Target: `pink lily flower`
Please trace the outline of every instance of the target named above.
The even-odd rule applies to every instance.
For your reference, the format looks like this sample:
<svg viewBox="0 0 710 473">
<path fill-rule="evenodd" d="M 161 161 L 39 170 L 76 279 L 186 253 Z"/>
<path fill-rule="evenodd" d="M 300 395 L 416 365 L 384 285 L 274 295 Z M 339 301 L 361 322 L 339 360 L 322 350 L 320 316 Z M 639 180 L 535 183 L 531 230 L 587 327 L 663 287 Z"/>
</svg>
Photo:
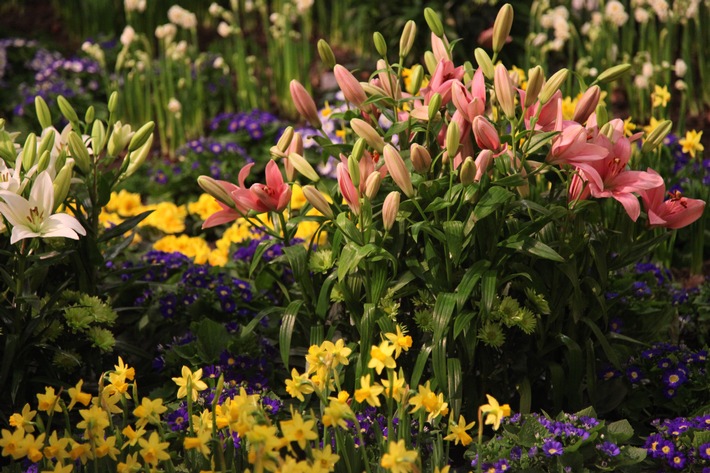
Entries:
<svg viewBox="0 0 710 473">
<path fill-rule="evenodd" d="M 463 66 L 455 67 L 452 61 L 445 59 L 440 60 L 432 77 L 427 87 L 421 91 L 425 98 L 425 104 L 428 104 L 431 97 L 434 93 L 439 93 L 442 98 L 442 105 L 448 104 L 451 100 L 452 94 L 451 90 L 453 83 L 462 81 L 464 70 Z"/>
<path fill-rule="evenodd" d="M 596 142 L 605 143 L 609 153 L 604 159 L 591 161 L 579 166 L 582 178 L 588 181 L 587 186 L 581 190 L 582 194 L 576 195 L 570 193 L 571 197 L 583 199 L 588 195 L 598 198 L 606 198 L 611 197 L 620 202 L 632 220 L 636 221 L 640 214 L 640 206 L 638 198 L 632 193 L 646 191 L 664 185 L 663 179 L 657 174 L 641 171 L 632 171 L 625 169 L 631 155 L 630 141 L 624 137 L 615 143 L 611 143 L 605 135 L 597 135 Z M 577 185 L 570 188 L 579 190 L 581 186 Z"/>
<path fill-rule="evenodd" d="M 587 173 L 587 178 L 592 179 L 600 186 L 602 181 L 595 168 L 589 165 L 591 163 L 603 160 L 609 153 L 607 147 L 587 142 L 587 130 L 582 125 L 574 124 L 565 128 L 560 135 L 556 136 L 554 140 L 549 154 L 546 159 L 547 163 L 555 165 L 571 165 L 583 170 Z"/>
<path fill-rule="evenodd" d="M 221 180 L 206 180 L 208 181 L 204 189 L 213 196 L 224 196 L 219 198 L 215 197 L 221 209 L 208 217 L 202 225 L 202 229 L 209 228 L 231 222 L 245 215 L 250 209 L 235 198 L 233 194 L 241 189 L 245 189 L 245 179 L 249 175 L 250 170 L 254 163 L 250 163 L 242 168 L 239 173 L 238 178 L 239 186 L 229 182 Z M 221 201 L 227 199 L 227 195 L 231 201 L 227 202 Z M 208 188 L 214 186 L 214 189 Z"/>
<path fill-rule="evenodd" d="M 485 83 L 482 69 L 478 68 L 471 82 L 471 88 L 470 92 L 461 82 L 454 82 L 451 88 L 452 96 L 452 100 L 458 112 L 460 112 L 470 124 L 476 116 L 482 115 L 485 109 L 486 101 L 486 94 Z"/>
<path fill-rule="evenodd" d="M 266 178 L 266 184 L 253 184 L 248 190 L 242 187 L 234 190 L 231 194 L 236 203 L 246 208 L 260 213 L 269 211 L 280 212 L 284 210 L 289 204 L 291 197 L 291 189 L 289 185 L 285 183 L 278 167 L 275 161 L 271 160 L 267 165 L 265 170 Z M 247 175 L 252 164 L 246 166 L 247 170 Z M 240 171 L 240 178 L 244 170 Z"/>
<path fill-rule="evenodd" d="M 535 125 L 535 130 L 546 132 L 549 131 L 561 131 L 563 127 L 562 104 L 562 93 L 558 90 L 547 103 L 543 105 Z M 524 113 L 524 118 L 526 129 L 531 129 L 531 120 L 537 113 L 541 103 L 537 100 L 533 106 L 525 108 Z M 526 97 L 526 92 L 518 88 L 521 103 L 525 103 Z"/>
<path fill-rule="evenodd" d="M 648 214 L 649 227 L 663 227 L 671 229 L 676 229 L 684 227 L 698 220 L 703 214 L 706 203 L 702 200 L 683 197 L 679 191 L 673 193 L 669 193 L 670 198 L 663 200 L 666 193 L 665 184 L 651 189 L 640 191 L 641 197 Z M 655 170 L 648 168 L 647 173 L 654 175 L 659 175 Z"/>
</svg>

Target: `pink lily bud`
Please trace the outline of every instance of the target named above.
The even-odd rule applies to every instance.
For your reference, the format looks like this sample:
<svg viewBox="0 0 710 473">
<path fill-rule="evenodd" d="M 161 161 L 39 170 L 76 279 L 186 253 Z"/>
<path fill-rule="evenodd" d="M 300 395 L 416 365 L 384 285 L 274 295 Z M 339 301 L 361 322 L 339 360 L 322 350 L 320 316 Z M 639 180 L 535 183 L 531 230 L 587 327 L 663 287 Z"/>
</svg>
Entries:
<svg viewBox="0 0 710 473">
<path fill-rule="evenodd" d="M 437 63 L 444 59 L 449 60 L 451 59 L 448 44 L 448 40 L 444 36 L 440 37 L 436 35 L 432 32 L 431 37 L 432 50 Z"/>
<path fill-rule="evenodd" d="M 391 229 L 395 222 L 400 203 L 400 193 L 397 191 L 391 191 L 387 196 L 383 204 L 382 213 L 383 222 L 385 230 L 388 231 Z"/>
<path fill-rule="evenodd" d="M 483 176 L 483 174 L 488 172 L 488 168 L 489 168 L 493 160 L 493 153 L 491 150 L 485 149 L 478 155 L 475 161 L 476 169 L 476 174 L 474 178 L 474 182 L 479 182 Z"/>
<path fill-rule="evenodd" d="M 306 90 L 301 83 L 294 79 L 290 83 L 290 92 L 296 108 L 299 113 L 313 126 L 318 129 L 322 127 L 314 100 Z"/>
<path fill-rule="evenodd" d="M 359 194 L 351 179 L 346 165 L 342 163 L 339 163 L 336 169 L 336 173 L 340 191 L 346 201 L 355 215 L 360 215 L 360 209 Z"/>
<path fill-rule="evenodd" d="M 425 173 L 429 171 L 431 165 L 432 159 L 430 154 L 426 148 L 416 143 L 413 143 L 410 148 L 410 158 L 412 162 L 414 168 L 417 172 L 421 173 Z"/>
<path fill-rule="evenodd" d="M 369 145 L 377 151 L 381 153 L 385 145 L 384 139 L 379 134 L 373 127 L 363 120 L 361 119 L 353 118 L 350 123 L 351 127 L 355 133 L 366 141 L 368 145 Z"/>
<path fill-rule="evenodd" d="M 474 118 L 472 126 L 477 145 L 482 149 L 486 149 L 496 151 L 501 147 L 500 138 L 496 130 L 488 120 L 482 116 L 478 116 Z"/>
<path fill-rule="evenodd" d="M 308 185 L 302 188 L 303 193 L 307 201 L 317 210 L 326 217 L 330 219 L 334 219 L 334 215 L 330 205 L 321 192 L 317 190 L 314 186 Z"/>
<path fill-rule="evenodd" d="M 515 105 L 514 90 L 507 70 L 504 65 L 499 64 L 495 67 L 494 80 L 494 88 L 497 100 L 500 106 L 508 119 L 511 119 L 515 117 Z"/>
<path fill-rule="evenodd" d="M 368 99 L 360 83 L 350 71 L 341 65 L 337 64 L 334 69 L 335 78 L 340 88 L 344 95 L 346 100 L 359 107 Z"/>
<path fill-rule="evenodd" d="M 599 102 L 601 91 L 599 86 L 595 85 L 586 90 L 578 102 L 573 115 L 573 120 L 583 125 L 595 110 Z"/>
<path fill-rule="evenodd" d="M 405 194 L 406 196 L 411 198 L 414 194 L 410 173 L 399 153 L 392 145 L 388 144 L 384 148 L 384 158 L 389 172 L 395 182 Z"/>
</svg>

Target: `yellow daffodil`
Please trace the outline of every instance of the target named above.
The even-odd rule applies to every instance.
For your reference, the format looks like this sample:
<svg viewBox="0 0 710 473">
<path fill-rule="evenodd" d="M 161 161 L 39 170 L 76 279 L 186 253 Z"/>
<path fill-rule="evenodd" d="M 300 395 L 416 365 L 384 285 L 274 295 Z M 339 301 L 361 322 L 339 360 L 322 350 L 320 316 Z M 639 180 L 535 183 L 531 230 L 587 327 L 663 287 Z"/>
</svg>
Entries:
<svg viewBox="0 0 710 473">
<path fill-rule="evenodd" d="M 659 107 L 666 107 L 671 98 L 671 94 L 669 92 L 666 86 L 661 87 L 658 85 L 654 85 L 654 91 L 652 94 L 652 105 L 654 108 Z"/>
<path fill-rule="evenodd" d="M 119 462 L 117 466 L 117 473 L 136 473 L 141 470 L 142 466 L 138 459 L 138 453 L 133 453 L 126 456 L 126 462 Z"/>
<path fill-rule="evenodd" d="M 390 397 L 398 402 L 402 402 L 406 391 L 405 386 L 405 379 L 398 376 L 397 372 L 392 373 L 391 383 L 389 379 L 382 379 L 382 384 L 385 389 L 384 393 L 386 397 Z"/>
<path fill-rule="evenodd" d="M 398 324 L 396 327 L 396 333 L 385 333 L 385 338 L 389 340 L 393 345 L 395 349 L 395 360 L 399 357 L 402 351 L 408 351 L 411 347 L 413 342 L 411 335 L 404 335 L 406 334 Z"/>
<path fill-rule="evenodd" d="M 183 442 L 183 445 L 186 450 L 197 449 L 205 458 L 209 458 L 211 451 L 209 445 L 208 445 L 212 437 L 211 434 L 211 430 L 202 429 L 197 432 L 196 437 L 186 437 Z"/>
<path fill-rule="evenodd" d="M 155 425 L 160 424 L 160 415 L 167 411 L 167 407 L 163 405 L 163 400 L 159 398 L 154 400 L 144 397 L 140 406 L 138 406 L 132 413 L 139 419 L 136 423 L 136 427 L 145 427 L 148 423 Z"/>
<path fill-rule="evenodd" d="M 43 452 L 45 457 L 49 460 L 55 459 L 60 464 L 66 459 L 70 457 L 66 447 L 69 445 L 69 439 L 65 437 L 58 438 L 57 431 L 53 431 L 48 440 L 48 445 L 44 447 Z"/>
<path fill-rule="evenodd" d="M 413 406 L 411 413 L 424 409 L 428 414 L 427 420 L 431 421 L 439 415 L 444 415 L 448 414 L 448 403 L 444 402 L 443 392 L 438 394 L 438 395 L 430 389 L 430 381 L 427 381 L 426 386 L 419 385 L 417 394 L 416 394 L 409 400 L 409 404 Z"/>
<path fill-rule="evenodd" d="M 10 426 L 14 427 L 28 433 L 32 433 L 35 429 L 32 420 L 36 415 L 37 411 L 31 410 L 29 403 L 24 405 L 21 413 L 15 413 L 10 416 L 9 421 Z"/>
<path fill-rule="evenodd" d="M 381 374 L 384 368 L 393 369 L 396 367 L 396 362 L 392 356 L 396 348 L 387 341 L 383 341 L 379 346 L 372 346 L 370 353 L 370 360 L 368 364 L 368 368 L 374 368 L 378 375 Z"/>
<path fill-rule="evenodd" d="M 98 406 L 93 405 L 88 409 L 81 409 L 79 412 L 83 420 L 77 424 L 77 428 L 84 429 L 86 438 L 90 436 L 97 437 L 103 437 L 103 433 L 106 427 L 110 425 L 108 413 Z"/>
<path fill-rule="evenodd" d="M 679 143 L 682 147 L 682 152 L 686 154 L 690 154 L 691 158 L 696 158 L 696 152 L 704 150 L 704 146 L 701 142 L 703 131 L 698 132 L 695 130 L 690 130 L 686 132 L 685 137 L 679 140 Z"/>
<path fill-rule="evenodd" d="M 45 433 L 43 433 L 35 438 L 33 434 L 27 434 L 24 438 L 22 442 L 22 446 L 26 452 L 25 456 L 31 461 L 35 463 L 40 461 L 43 458 L 43 454 L 42 450 L 44 445 Z"/>
<path fill-rule="evenodd" d="M 124 443 L 122 448 L 125 448 L 129 446 L 135 446 L 140 438 L 144 436 L 146 432 L 144 428 L 138 428 L 138 431 L 134 430 L 132 426 L 128 425 L 122 430 L 122 434 L 126 437 L 126 441 Z"/>
<path fill-rule="evenodd" d="M 125 189 L 118 192 L 112 192 L 108 204 L 103 208 L 107 211 L 116 213 L 123 217 L 130 217 L 140 214 L 144 209 L 141 200 L 140 194 L 128 192 Z"/>
<path fill-rule="evenodd" d="M 296 368 L 293 368 L 291 374 L 292 378 L 285 381 L 287 393 L 302 402 L 305 401 L 304 395 L 312 393 L 314 390 L 312 383 L 305 374 L 299 374 Z"/>
<path fill-rule="evenodd" d="M 321 471 L 333 471 L 335 465 L 341 457 L 333 452 L 330 443 L 324 446 L 323 450 L 316 449 L 312 451 L 313 459 L 313 466 Z"/>
<path fill-rule="evenodd" d="M 105 438 L 101 437 L 97 439 L 95 449 L 95 453 L 97 458 L 101 458 L 107 456 L 116 462 L 117 458 L 116 455 L 120 453 L 120 450 L 115 447 L 116 441 L 116 436 L 109 436 Z"/>
<path fill-rule="evenodd" d="M 632 122 L 632 117 L 629 117 L 624 120 L 624 137 L 628 137 L 632 136 L 637 127 L 637 125 Z"/>
<path fill-rule="evenodd" d="M 201 220 L 205 220 L 213 214 L 221 210 L 221 207 L 216 199 L 207 193 L 202 193 L 196 202 L 191 202 L 187 204 L 187 209 L 190 214 L 198 216 Z"/>
<path fill-rule="evenodd" d="M 55 393 L 54 387 L 45 387 L 45 394 L 37 394 L 38 404 L 38 410 L 50 414 L 53 412 L 57 413 L 61 413 L 62 411 L 61 405 L 59 403 L 59 397 Z"/>
<path fill-rule="evenodd" d="M 192 401 L 196 401 L 198 396 L 198 392 L 207 389 L 207 386 L 205 382 L 201 380 L 203 370 L 200 368 L 193 373 L 187 366 L 183 366 L 181 372 L 182 376 L 173 378 L 172 379 L 179 387 L 177 398 L 179 399 L 187 396 L 188 385 L 191 392 L 191 397 Z"/>
<path fill-rule="evenodd" d="M 26 450 L 23 444 L 25 433 L 22 429 L 17 429 L 11 433 L 8 429 L 3 429 L 1 433 L 2 437 L 0 440 L 0 447 L 2 447 L 1 456 L 12 456 L 13 459 L 19 459 L 25 456 Z"/>
<path fill-rule="evenodd" d="M 487 394 L 486 394 L 489 404 L 482 405 L 479 409 L 486 417 L 485 424 L 492 425 L 494 430 L 498 430 L 501 420 L 505 417 L 510 416 L 511 410 L 509 405 L 505 404 L 501 406 L 495 398 Z"/>
<path fill-rule="evenodd" d="M 77 402 L 87 407 L 91 401 L 91 394 L 82 392 L 82 386 L 84 381 L 80 380 L 73 388 L 69 388 L 68 393 L 70 397 L 70 402 L 67 407 L 70 411 Z"/>
<path fill-rule="evenodd" d="M 655 129 L 661 122 L 654 117 L 651 117 L 648 125 L 643 127 L 643 129 L 646 135 L 647 136 L 652 133 Z"/>
<path fill-rule="evenodd" d="M 470 429 L 474 426 L 475 422 L 468 423 L 467 425 L 465 419 L 461 414 L 457 423 L 452 420 L 450 420 L 449 428 L 450 434 L 443 438 L 445 439 L 443 440 L 452 441 L 457 445 L 460 443 L 464 446 L 468 445 L 472 442 L 472 438 L 466 431 Z"/>
<path fill-rule="evenodd" d="M 415 450 L 407 450 L 404 439 L 396 442 L 390 442 L 389 445 L 388 452 L 383 455 L 380 464 L 384 468 L 393 473 L 408 473 L 414 471 L 419 453 Z"/>
<path fill-rule="evenodd" d="M 42 470 L 41 473 L 69 473 L 73 471 L 73 464 L 69 463 L 71 464 L 63 465 L 61 462 L 57 462 L 55 465 L 53 470 Z"/>
<path fill-rule="evenodd" d="M 381 404 L 378 397 L 385 389 L 379 384 L 370 385 L 370 375 L 368 374 L 360 377 L 360 389 L 357 389 L 354 394 L 356 400 L 360 403 L 366 402 L 373 407 L 379 407 Z"/>
<path fill-rule="evenodd" d="M 290 420 L 279 422 L 284 439 L 290 443 L 295 441 L 301 449 L 306 449 L 306 444 L 308 441 L 317 440 L 319 435 L 314 431 L 315 420 L 304 420 L 300 413 L 292 411 L 291 413 L 292 417 Z"/>
<path fill-rule="evenodd" d="M 349 405 L 347 403 L 347 392 L 343 392 L 339 393 L 338 397 L 330 397 L 330 403 L 324 410 L 322 420 L 323 424 L 327 427 L 339 426 L 343 429 L 347 429 L 348 427 L 345 419 L 351 419 L 355 416 Z M 340 395 L 345 393 L 344 400 Z"/>
<path fill-rule="evenodd" d="M 161 461 L 169 460 L 170 456 L 166 450 L 169 446 L 169 442 L 160 442 L 160 435 L 156 432 L 152 432 L 148 440 L 141 438 L 139 440 L 139 445 L 141 449 L 139 453 L 145 462 L 155 467 Z"/>
<path fill-rule="evenodd" d="M 75 462 L 79 460 L 84 466 L 91 457 L 91 447 L 89 443 L 81 443 L 71 440 L 71 448 L 69 454 L 71 459 Z"/>
</svg>

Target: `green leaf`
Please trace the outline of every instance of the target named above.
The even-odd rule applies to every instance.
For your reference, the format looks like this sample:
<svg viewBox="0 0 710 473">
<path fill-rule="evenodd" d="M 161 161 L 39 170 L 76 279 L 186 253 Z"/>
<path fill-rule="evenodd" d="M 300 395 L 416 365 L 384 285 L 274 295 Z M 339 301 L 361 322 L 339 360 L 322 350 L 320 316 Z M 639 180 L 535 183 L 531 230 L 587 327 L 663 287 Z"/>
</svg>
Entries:
<svg viewBox="0 0 710 473">
<path fill-rule="evenodd" d="M 291 245 L 289 246 L 284 246 L 283 250 L 288 260 L 292 270 L 294 278 L 301 288 L 305 297 L 309 300 L 313 300 L 315 297 L 311 276 L 309 272 L 307 250 L 303 245 Z"/>
<path fill-rule="evenodd" d="M 528 148 L 527 146 L 527 154 L 530 155 L 534 153 L 540 149 L 547 144 L 551 142 L 554 137 L 561 132 L 555 131 L 548 132 L 536 133 L 530 138 L 530 143 Z"/>
<path fill-rule="evenodd" d="M 197 338 L 198 353 L 203 357 L 203 362 L 208 364 L 216 362 L 219 358 L 220 354 L 227 348 L 230 340 L 230 336 L 222 324 L 209 319 L 204 319 L 200 321 L 193 323 L 191 327 Z"/>
<path fill-rule="evenodd" d="M 517 234 L 510 237 L 500 242 L 497 246 L 513 249 L 549 260 L 559 262 L 563 262 L 566 260 L 549 246 L 528 236 Z"/>
<path fill-rule="evenodd" d="M 427 361 L 432 350 L 432 346 L 423 346 L 420 351 L 412 371 L 412 375 L 410 381 L 410 386 L 419 386 L 422 375 L 427 364 Z"/>
<path fill-rule="evenodd" d="M 621 450 L 620 454 L 616 458 L 615 465 L 617 466 L 630 465 L 640 463 L 645 460 L 648 451 L 644 448 L 625 445 Z"/>
<path fill-rule="evenodd" d="M 457 304 L 457 308 L 460 312 L 466 302 L 471 296 L 478 282 L 481 278 L 486 270 L 490 267 L 490 262 L 486 260 L 479 260 L 469 268 L 455 290 Z"/>
<path fill-rule="evenodd" d="M 563 334 L 559 334 L 558 337 L 568 350 L 566 357 L 568 371 L 568 375 L 566 380 L 567 394 L 568 399 L 577 404 L 581 402 L 581 395 L 580 388 L 582 381 L 584 369 L 583 354 L 580 346 L 571 338 Z"/>
<path fill-rule="evenodd" d="M 303 303 L 303 300 L 295 300 L 288 305 L 284 313 L 279 333 L 279 345 L 281 357 L 285 367 L 288 369 L 289 363 L 291 340 L 292 340 L 296 317 Z"/>
<path fill-rule="evenodd" d="M 462 373 L 460 360 L 457 358 L 449 358 L 447 362 L 448 382 L 448 397 L 451 408 L 453 412 L 452 415 L 453 418 L 458 418 L 460 412 L 462 401 Z"/>
<path fill-rule="evenodd" d="M 260 242 L 257 247 L 252 258 L 249 271 L 249 276 L 252 276 L 256 270 L 258 266 L 262 261 L 262 257 L 265 252 L 270 248 L 278 243 L 278 241 L 274 239 L 268 239 Z"/>
<path fill-rule="evenodd" d="M 494 183 L 492 183 L 496 186 L 509 187 L 516 187 L 521 186 L 527 183 L 527 179 L 520 173 L 509 175 L 501 178 L 496 179 Z"/>
<path fill-rule="evenodd" d="M 583 322 L 591 329 L 605 354 L 614 367 L 618 369 L 620 368 L 620 363 L 618 359 L 618 355 L 616 351 L 612 348 L 607 339 L 596 324 L 596 323 L 585 317 L 580 320 Z"/>
<path fill-rule="evenodd" d="M 462 254 L 464 239 L 464 225 L 462 221 L 448 221 L 443 224 L 444 232 L 448 248 L 448 253 L 447 257 L 451 259 L 454 265 L 458 266 Z"/>
<path fill-rule="evenodd" d="M 620 444 L 626 441 L 632 437 L 634 433 L 634 431 L 630 423 L 625 419 L 613 422 L 607 425 L 607 430 L 610 437 L 613 442 Z"/>
<path fill-rule="evenodd" d="M 483 274 L 481 284 L 481 308 L 484 314 L 486 315 L 490 314 L 496 298 L 497 280 L 497 274 L 496 270 L 486 270 Z"/>
<path fill-rule="evenodd" d="M 363 243 L 361 234 L 354 223 L 348 218 L 346 213 L 342 212 L 337 216 L 336 221 L 337 226 L 349 240 L 358 244 L 362 245 Z"/>
<path fill-rule="evenodd" d="M 322 319 L 324 320 L 331 305 L 330 296 L 333 286 L 337 279 L 337 273 L 333 272 L 324 280 L 320 287 L 317 304 L 314 312 Z"/>
<path fill-rule="evenodd" d="M 509 201 L 515 197 L 515 194 L 499 186 L 492 186 L 481 198 L 478 202 L 472 214 L 472 217 L 475 222 L 479 221 L 496 211 Z"/>
<path fill-rule="evenodd" d="M 103 232 L 103 234 L 98 238 L 97 242 L 105 242 L 122 235 L 135 227 L 149 215 L 154 211 L 152 210 L 148 210 L 125 220 L 121 223 Z"/>
<path fill-rule="evenodd" d="M 476 314 L 477 313 L 469 311 L 464 313 L 460 313 L 456 316 L 454 320 L 453 333 L 454 339 L 457 339 L 460 333 L 465 329 L 470 326 L 472 321 Z"/>
<path fill-rule="evenodd" d="M 444 337 L 448 332 L 449 324 L 454 310 L 456 306 L 456 301 L 454 293 L 440 293 L 437 297 L 432 316 L 434 325 L 434 341 L 435 343 Z"/>
</svg>

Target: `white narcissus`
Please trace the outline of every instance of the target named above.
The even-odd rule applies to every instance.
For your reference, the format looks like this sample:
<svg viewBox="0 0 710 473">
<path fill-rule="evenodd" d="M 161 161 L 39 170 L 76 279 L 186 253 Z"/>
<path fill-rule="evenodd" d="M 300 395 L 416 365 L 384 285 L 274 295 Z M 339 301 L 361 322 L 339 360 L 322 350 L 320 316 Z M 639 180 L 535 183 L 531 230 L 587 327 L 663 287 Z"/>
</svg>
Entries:
<svg viewBox="0 0 710 473">
<path fill-rule="evenodd" d="M 11 244 L 26 238 L 42 237 L 40 238 L 63 237 L 78 240 L 80 235 L 86 235 L 86 232 L 77 219 L 67 214 L 52 214 L 54 202 L 54 191 L 52 181 L 47 171 L 43 171 L 36 178 L 30 191 L 29 200 L 12 192 L 6 191 L 0 191 L 0 198 L 5 202 L 0 202 L 0 212 L 12 226 Z"/>
</svg>

